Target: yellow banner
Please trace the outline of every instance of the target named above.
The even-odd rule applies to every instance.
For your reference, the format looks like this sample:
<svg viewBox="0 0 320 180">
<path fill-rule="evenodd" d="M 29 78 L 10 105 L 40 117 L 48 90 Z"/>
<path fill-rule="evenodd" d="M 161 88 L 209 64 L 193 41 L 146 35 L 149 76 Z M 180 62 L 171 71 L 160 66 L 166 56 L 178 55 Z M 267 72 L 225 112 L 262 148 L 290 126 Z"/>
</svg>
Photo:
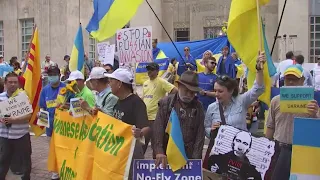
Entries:
<svg viewBox="0 0 320 180">
<path fill-rule="evenodd" d="M 89 115 L 76 118 L 71 116 L 68 112 L 59 110 L 57 109 L 56 111 L 48 161 L 48 171 L 59 172 L 60 176 L 60 179 L 79 180 L 88 180 L 107 179 L 113 177 L 110 179 L 124 179 L 128 176 L 135 142 L 132 133 L 132 126 L 126 124 L 114 118 L 100 112 L 95 118 Z"/>
</svg>

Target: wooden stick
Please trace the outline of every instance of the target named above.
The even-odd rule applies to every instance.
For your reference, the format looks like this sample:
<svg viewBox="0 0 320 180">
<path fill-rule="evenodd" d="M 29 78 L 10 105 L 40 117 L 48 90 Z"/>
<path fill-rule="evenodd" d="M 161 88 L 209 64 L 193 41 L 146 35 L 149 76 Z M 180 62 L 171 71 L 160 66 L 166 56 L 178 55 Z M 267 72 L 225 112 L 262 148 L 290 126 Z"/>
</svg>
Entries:
<svg viewBox="0 0 320 180">
<path fill-rule="evenodd" d="M 259 0 L 256 0 L 257 8 L 258 27 L 259 42 L 259 51 L 261 52 L 263 48 L 262 46 L 262 42 L 261 27 L 261 20 L 260 11 L 260 7 Z"/>
<path fill-rule="evenodd" d="M 260 8 L 260 3 L 259 1 L 261 0 L 256 0 L 257 9 L 257 13 L 258 27 L 259 44 L 259 56 L 261 52 L 262 54 L 263 49 L 262 40 L 261 27 L 262 29 L 261 24 Z M 257 64 L 258 68 L 263 69 L 264 64 L 259 62 Z"/>
</svg>

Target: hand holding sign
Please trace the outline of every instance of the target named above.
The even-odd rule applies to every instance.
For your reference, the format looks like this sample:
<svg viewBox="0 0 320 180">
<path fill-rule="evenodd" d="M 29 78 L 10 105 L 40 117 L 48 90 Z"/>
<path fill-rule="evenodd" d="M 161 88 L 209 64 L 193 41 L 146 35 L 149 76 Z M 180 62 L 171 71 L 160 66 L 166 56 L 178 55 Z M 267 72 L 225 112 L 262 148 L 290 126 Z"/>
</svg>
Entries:
<svg viewBox="0 0 320 180">
<path fill-rule="evenodd" d="M 314 100 L 310 101 L 307 105 L 307 109 L 310 115 L 311 113 L 312 117 L 316 117 L 319 110 L 319 107 L 316 100 Z"/>
</svg>

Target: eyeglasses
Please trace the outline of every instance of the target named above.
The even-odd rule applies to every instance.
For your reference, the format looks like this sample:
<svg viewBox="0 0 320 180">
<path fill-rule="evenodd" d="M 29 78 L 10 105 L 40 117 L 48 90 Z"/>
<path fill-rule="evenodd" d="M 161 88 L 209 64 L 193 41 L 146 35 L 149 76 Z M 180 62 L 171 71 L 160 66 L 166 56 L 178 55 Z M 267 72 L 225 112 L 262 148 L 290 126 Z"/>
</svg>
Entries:
<svg viewBox="0 0 320 180">
<path fill-rule="evenodd" d="M 186 52 L 190 50 L 188 49 L 184 49 L 185 52 L 186 50 Z"/>
</svg>

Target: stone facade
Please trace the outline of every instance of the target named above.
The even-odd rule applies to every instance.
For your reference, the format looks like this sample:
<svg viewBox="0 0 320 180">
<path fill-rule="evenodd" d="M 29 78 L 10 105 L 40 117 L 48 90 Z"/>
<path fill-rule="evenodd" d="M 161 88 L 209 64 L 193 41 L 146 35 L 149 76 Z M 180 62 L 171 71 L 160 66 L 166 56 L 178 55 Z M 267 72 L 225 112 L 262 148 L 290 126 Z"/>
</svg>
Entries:
<svg viewBox="0 0 320 180">
<path fill-rule="evenodd" d="M 45 54 L 51 54 L 53 60 L 60 63 L 65 54 L 70 54 L 73 42 L 80 20 L 83 26 L 84 43 L 85 49 L 88 53 L 89 47 L 89 36 L 85 28 L 93 13 L 92 0 L 0 0 L 0 10 L 1 14 L 0 19 L 3 23 L 4 30 L 5 58 L 8 59 L 12 56 L 18 56 L 21 58 L 22 45 L 21 47 L 21 19 L 33 18 L 39 28 L 41 47 L 41 58 L 44 58 Z M 171 38 L 175 41 L 175 29 L 180 28 L 189 29 L 189 40 L 199 40 L 204 38 L 204 33 L 205 29 L 214 27 L 218 31 L 228 19 L 231 0 L 147 0 L 154 10 Z M 287 2 L 287 6 L 279 32 L 279 36 L 285 34 L 298 36 L 292 39 L 287 38 L 287 44 L 285 47 L 283 39 L 278 39 L 273 55 L 274 61 L 282 60 L 286 51 L 293 50 L 298 53 L 302 53 L 308 61 L 309 43 L 309 3 L 304 0 L 291 0 Z M 152 26 L 153 32 L 153 38 L 157 38 L 160 41 L 171 41 L 145 0 L 130 22 L 130 27 L 141 26 Z M 270 51 L 272 46 L 283 6 L 284 0 L 270 0 L 269 4 L 261 9 L 261 14 L 266 25 L 266 33 Z M 113 44 L 115 40 L 113 36 L 109 41 Z"/>
</svg>

